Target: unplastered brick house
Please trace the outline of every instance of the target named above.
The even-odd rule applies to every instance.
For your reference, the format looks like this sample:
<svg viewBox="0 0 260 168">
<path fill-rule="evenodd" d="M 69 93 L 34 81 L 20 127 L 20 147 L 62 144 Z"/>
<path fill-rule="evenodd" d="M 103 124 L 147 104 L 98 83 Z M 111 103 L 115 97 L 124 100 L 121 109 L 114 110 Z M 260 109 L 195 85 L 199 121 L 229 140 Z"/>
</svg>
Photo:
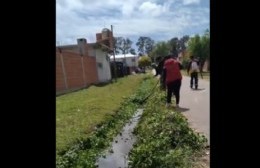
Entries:
<svg viewBox="0 0 260 168">
<path fill-rule="evenodd" d="M 105 83 L 111 81 L 110 59 L 108 54 L 111 50 L 112 38 L 113 37 L 112 32 L 108 29 L 103 29 L 101 33 L 96 34 L 96 43 L 87 43 L 87 40 L 83 38 L 77 40 L 77 44 L 73 45 L 69 45 L 59 46 L 56 47 L 56 95 L 67 92 L 84 88 L 89 86 L 93 84 Z"/>
</svg>

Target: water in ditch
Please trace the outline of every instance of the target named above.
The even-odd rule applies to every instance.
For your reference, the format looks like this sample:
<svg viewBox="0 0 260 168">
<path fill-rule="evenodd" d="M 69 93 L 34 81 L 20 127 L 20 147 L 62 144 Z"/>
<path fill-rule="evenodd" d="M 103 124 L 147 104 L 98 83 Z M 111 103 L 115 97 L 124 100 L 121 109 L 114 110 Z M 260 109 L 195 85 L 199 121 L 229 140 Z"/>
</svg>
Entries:
<svg viewBox="0 0 260 168">
<path fill-rule="evenodd" d="M 127 122 L 121 131 L 114 139 L 111 148 L 106 152 L 104 156 L 102 156 L 97 160 L 97 164 L 96 164 L 98 168 L 124 168 L 128 167 L 128 154 L 136 140 L 135 136 L 132 133 L 140 118 L 143 112 L 143 109 L 138 109 L 134 116 Z"/>
</svg>

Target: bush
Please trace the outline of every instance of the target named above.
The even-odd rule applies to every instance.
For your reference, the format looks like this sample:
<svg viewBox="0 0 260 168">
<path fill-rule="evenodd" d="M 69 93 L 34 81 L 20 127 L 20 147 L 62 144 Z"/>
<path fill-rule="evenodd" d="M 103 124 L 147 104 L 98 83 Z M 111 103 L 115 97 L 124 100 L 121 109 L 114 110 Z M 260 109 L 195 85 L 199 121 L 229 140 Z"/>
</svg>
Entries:
<svg viewBox="0 0 260 168">
<path fill-rule="evenodd" d="M 151 61 L 150 57 L 146 56 L 144 56 L 140 57 L 140 59 L 138 61 L 139 68 L 140 67 L 143 68 L 141 67 L 146 67 L 151 65 Z"/>
<path fill-rule="evenodd" d="M 187 69 L 188 68 L 189 60 L 183 60 L 182 64 L 183 68 L 183 69 Z"/>
</svg>

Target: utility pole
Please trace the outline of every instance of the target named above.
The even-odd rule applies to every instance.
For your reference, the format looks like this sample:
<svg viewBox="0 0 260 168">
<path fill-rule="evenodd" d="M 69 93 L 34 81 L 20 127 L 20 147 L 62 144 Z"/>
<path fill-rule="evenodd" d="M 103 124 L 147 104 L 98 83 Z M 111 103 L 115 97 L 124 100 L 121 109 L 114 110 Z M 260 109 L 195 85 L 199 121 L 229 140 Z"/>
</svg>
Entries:
<svg viewBox="0 0 260 168">
<path fill-rule="evenodd" d="M 114 45 L 114 41 L 113 30 L 113 25 L 111 25 L 112 39 L 112 48 L 113 52 L 114 64 L 114 70 L 115 80 L 117 83 L 117 68 L 116 64 L 115 55 L 114 49 L 115 49 Z"/>
<path fill-rule="evenodd" d="M 124 42 L 124 62 L 126 65 L 126 53 L 125 55 L 126 49 L 126 37 L 123 42 Z"/>
</svg>

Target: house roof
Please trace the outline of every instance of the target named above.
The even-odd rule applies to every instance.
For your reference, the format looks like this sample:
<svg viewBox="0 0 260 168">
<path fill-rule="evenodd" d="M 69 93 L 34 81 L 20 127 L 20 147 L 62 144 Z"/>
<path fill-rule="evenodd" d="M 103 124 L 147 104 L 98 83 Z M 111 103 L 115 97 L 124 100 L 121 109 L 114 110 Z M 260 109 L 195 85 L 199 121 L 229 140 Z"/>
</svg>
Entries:
<svg viewBox="0 0 260 168">
<path fill-rule="evenodd" d="M 56 48 L 69 49 L 71 49 L 78 48 L 78 44 L 74 44 L 70 45 L 66 45 L 56 46 Z M 89 46 L 93 46 L 98 43 L 88 43 L 85 45 Z"/>
<path fill-rule="evenodd" d="M 117 54 L 119 55 L 115 55 L 115 58 L 125 58 L 138 57 L 138 55 L 128 54 L 123 55 L 125 54 Z M 113 55 L 110 55 L 110 59 L 112 59 L 113 57 Z"/>
<path fill-rule="evenodd" d="M 58 48 L 70 50 L 75 48 L 79 46 L 76 44 L 72 45 L 68 45 L 56 46 L 56 48 Z"/>
</svg>

